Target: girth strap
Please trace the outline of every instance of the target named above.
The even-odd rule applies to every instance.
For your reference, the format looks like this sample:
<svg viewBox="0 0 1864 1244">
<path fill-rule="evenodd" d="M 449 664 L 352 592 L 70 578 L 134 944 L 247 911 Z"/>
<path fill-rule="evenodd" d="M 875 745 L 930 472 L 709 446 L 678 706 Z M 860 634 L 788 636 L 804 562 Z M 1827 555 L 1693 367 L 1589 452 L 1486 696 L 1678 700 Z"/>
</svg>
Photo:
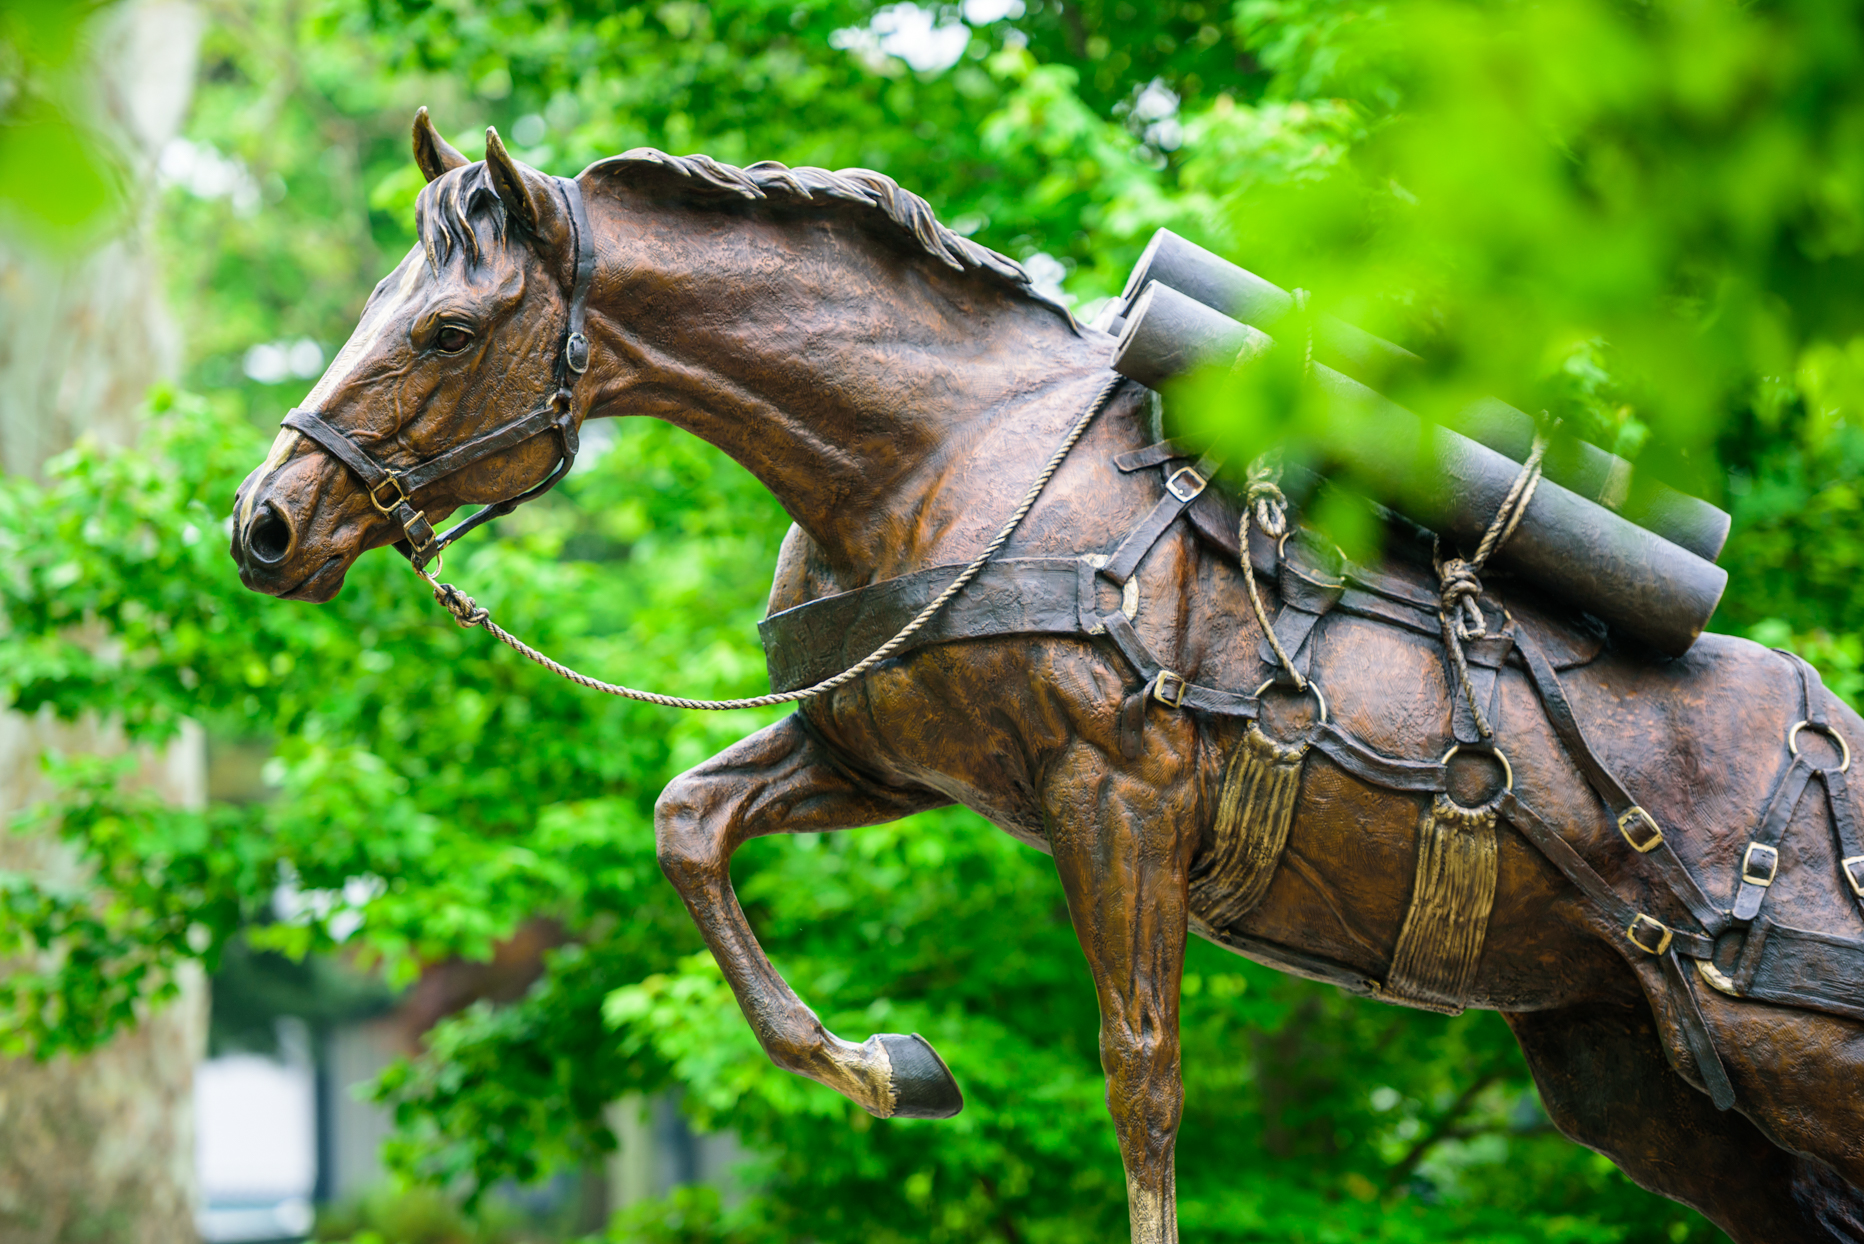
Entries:
<svg viewBox="0 0 1864 1244">
<path fill-rule="evenodd" d="M 322 412 L 301 407 L 288 412 L 281 425 L 296 431 L 339 460 L 361 479 L 375 508 L 400 526 L 403 535 L 397 546 L 418 570 L 467 532 L 548 491 L 568 473 L 579 449 L 577 422 L 571 399 L 577 378 L 587 370 L 590 347 L 585 333 L 586 309 L 595 271 L 594 243 L 580 187 L 573 179 L 554 178 L 568 210 L 576 258 L 564 334 L 555 370 L 556 387 L 547 403 L 506 424 L 424 461 L 399 469 L 381 463 L 349 433 L 326 421 Z M 549 431 L 558 438 L 558 460 L 542 481 L 516 496 L 487 506 L 438 537 L 423 511 L 414 508 L 414 492 L 479 461 L 505 451 Z"/>
</svg>

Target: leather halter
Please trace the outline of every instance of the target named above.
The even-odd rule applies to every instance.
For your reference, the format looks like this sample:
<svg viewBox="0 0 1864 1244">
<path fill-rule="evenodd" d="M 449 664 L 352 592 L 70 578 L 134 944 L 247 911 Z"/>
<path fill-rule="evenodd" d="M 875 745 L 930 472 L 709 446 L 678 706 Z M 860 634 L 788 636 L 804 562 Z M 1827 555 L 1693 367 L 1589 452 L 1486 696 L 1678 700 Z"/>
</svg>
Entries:
<svg viewBox="0 0 1864 1244">
<path fill-rule="evenodd" d="M 589 365 L 589 345 L 584 330 L 586 304 L 593 282 L 595 263 L 594 246 L 580 187 L 573 179 L 553 178 L 567 206 L 576 250 L 576 266 L 562 347 L 557 360 L 555 391 L 545 404 L 506 424 L 429 459 L 400 469 L 378 461 L 349 433 L 332 425 L 315 409 L 295 408 L 280 422 L 303 435 L 344 464 L 360 478 L 375 509 L 400 525 L 404 538 L 395 544 L 418 570 L 469 531 L 550 490 L 569 472 L 578 451 L 578 434 L 571 398 L 576 381 Z M 541 482 L 516 496 L 487 506 L 438 536 L 422 511 L 414 509 L 413 494 L 427 485 L 547 432 L 555 432 L 559 446 L 559 460 Z"/>
</svg>

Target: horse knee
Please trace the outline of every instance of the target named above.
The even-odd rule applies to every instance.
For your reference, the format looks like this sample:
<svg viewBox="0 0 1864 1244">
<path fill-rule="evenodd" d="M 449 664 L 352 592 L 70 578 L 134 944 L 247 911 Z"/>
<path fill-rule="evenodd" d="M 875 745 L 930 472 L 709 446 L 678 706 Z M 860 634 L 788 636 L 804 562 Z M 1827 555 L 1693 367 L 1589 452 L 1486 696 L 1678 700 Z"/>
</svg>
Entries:
<svg viewBox="0 0 1864 1244">
<path fill-rule="evenodd" d="M 718 836 L 709 826 L 708 802 L 704 797 L 705 783 L 681 777 L 669 784 L 656 801 L 654 816 L 657 860 L 665 876 L 682 893 L 718 875 L 723 863 Z"/>
<path fill-rule="evenodd" d="M 1108 1106 L 1118 1115 L 1142 1118 L 1148 1131 L 1175 1132 L 1183 1108 L 1183 1088 L 1177 1039 L 1157 1031 L 1150 1034 L 1129 1034 L 1126 1040 L 1102 1040 L 1102 1064 L 1106 1079 Z"/>
</svg>

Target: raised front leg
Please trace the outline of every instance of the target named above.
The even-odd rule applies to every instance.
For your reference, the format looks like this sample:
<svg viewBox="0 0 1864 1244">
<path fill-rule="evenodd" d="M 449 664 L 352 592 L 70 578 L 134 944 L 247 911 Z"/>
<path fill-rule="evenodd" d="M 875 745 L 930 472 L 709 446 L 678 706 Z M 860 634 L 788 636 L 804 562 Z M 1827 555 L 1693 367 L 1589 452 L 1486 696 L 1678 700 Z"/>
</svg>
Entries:
<svg viewBox="0 0 1864 1244">
<path fill-rule="evenodd" d="M 949 1117 L 962 1107 L 962 1097 L 947 1068 L 924 1038 L 883 1033 L 856 1045 L 832 1035 L 780 976 L 757 942 L 729 881 L 729 858 L 741 844 L 753 838 L 778 832 L 823 832 L 884 822 L 948 802 L 932 792 L 890 789 L 864 783 L 833 762 L 795 715 L 752 735 L 670 783 L 656 805 L 656 838 L 660 866 L 682 897 L 764 1049 L 777 1065 L 827 1085 L 878 1117 Z"/>
<path fill-rule="evenodd" d="M 1083 743 L 1048 776 L 1046 804 L 1051 817 L 1050 842 L 1075 928 L 1095 980 L 1101 1016 L 1100 1047 L 1108 1097 L 1126 1172 L 1133 1244 L 1173 1244 L 1176 1240 L 1174 1150 L 1183 1104 L 1179 1034 L 1179 1001 L 1187 932 L 1187 875 L 1194 839 L 1190 784 L 1143 770 L 1139 777 L 1120 771 L 1100 749 Z"/>
</svg>

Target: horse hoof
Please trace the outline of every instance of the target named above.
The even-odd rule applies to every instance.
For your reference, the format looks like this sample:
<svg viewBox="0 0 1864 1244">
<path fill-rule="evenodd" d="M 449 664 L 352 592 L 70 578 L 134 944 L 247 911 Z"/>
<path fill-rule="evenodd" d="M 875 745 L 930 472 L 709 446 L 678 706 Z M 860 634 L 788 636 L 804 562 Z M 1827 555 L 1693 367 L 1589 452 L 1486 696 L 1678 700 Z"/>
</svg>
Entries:
<svg viewBox="0 0 1864 1244">
<path fill-rule="evenodd" d="M 891 1079 L 896 1105 L 889 1117 L 935 1119 L 955 1116 L 963 1107 L 962 1093 L 946 1065 L 930 1044 L 920 1035 L 882 1034 L 879 1039 L 891 1063 Z"/>
</svg>

